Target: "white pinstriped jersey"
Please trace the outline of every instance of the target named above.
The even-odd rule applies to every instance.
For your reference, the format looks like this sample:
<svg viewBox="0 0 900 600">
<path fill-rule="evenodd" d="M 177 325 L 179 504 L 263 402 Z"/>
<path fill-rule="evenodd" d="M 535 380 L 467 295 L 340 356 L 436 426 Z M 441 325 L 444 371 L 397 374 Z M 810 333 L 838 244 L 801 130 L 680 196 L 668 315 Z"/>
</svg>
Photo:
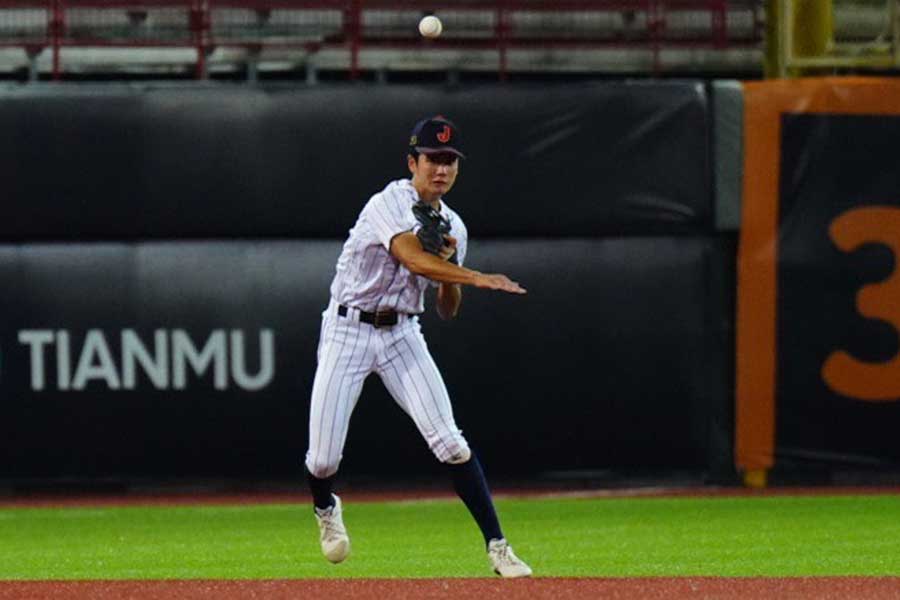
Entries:
<svg viewBox="0 0 900 600">
<path fill-rule="evenodd" d="M 309 443 L 305 463 L 310 473 L 319 478 L 330 477 L 336 472 L 342 459 L 351 415 L 359 398 L 365 380 L 372 372 L 377 373 L 396 402 L 412 419 L 434 455 L 442 462 L 456 463 L 465 462 L 471 454 L 468 444 L 455 422 L 449 394 L 439 371 L 429 352 L 417 317 L 399 319 L 396 325 L 378 328 L 360 321 L 358 310 L 369 312 L 388 310 L 414 315 L 424 311 L 424 292 L 430 283 L 428 279 L 413 274 L 389 253 L 390 241 L 399 233 L 417 230 L 419 226 L 411 207 L 420 199 L 410 180 L 396 180 L 372 197 L 364 207 L 343 248 L 331 287 L 331 301 L 324 313 L 317 357 L 318 361 L 310 402 Z M 442 201 L 441 212 L 451 223 L 451 235 L 457 239 L 458 261 L 462 264 L 467 248 L 467 231 L 461 218 Z M 338 312 L 338 304 L 352 308 L 343 315 Z"/>
<path fill-rule="evenodd" d="M 409 179 L 391 181 L 382 191 L 373 195 L 362 210 L 356 223 L 351 230 L 337 263 L 336 274 L 330 288 L 332 297 L 340 304 L 369 312 L 381 310 L 393 310 L 400 313 L 417 314 L 424 312 L 424 292 L 429 284 L 438 285 L 412 273 L 389 253 L 390 243 L 395 235 L 408 231 L 417 232 L 419 225 L 411 208 L 420 198 Z M 467 246 L 467 230 L 461 218 L 441 199 L 441 214 L 449 219 L 451 226 L 450 235 L 457 239 L 457 256 L 460 266 L 464 262 Z"/>
</svg>

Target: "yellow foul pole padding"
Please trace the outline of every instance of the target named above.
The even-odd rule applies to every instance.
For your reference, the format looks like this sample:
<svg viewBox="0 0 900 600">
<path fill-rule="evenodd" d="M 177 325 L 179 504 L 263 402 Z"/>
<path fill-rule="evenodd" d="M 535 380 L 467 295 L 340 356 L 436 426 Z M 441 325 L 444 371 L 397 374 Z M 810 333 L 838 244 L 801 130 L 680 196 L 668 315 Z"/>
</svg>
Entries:
<svg viewBox="0 0 900 600">
<path fill-rule="evenodd" d="M 793 0 L 793 51 L 795 56 L 807 57 L 820 56 L 829 51 L 833 42 L 833 19 L 832 0 Z"/>
<path fill-rule="evenodd" d="M 786 64 L 787 54 L 796 57 L 813 57 L 825 55 L 833 46 L 833 19 L 832 0 L 766 0 L 766 29 L 765 72 L 766 78 L 803 75 L 803 70 Z M 791 52 L 786 51 L 789 43 Z"/>
</svg>

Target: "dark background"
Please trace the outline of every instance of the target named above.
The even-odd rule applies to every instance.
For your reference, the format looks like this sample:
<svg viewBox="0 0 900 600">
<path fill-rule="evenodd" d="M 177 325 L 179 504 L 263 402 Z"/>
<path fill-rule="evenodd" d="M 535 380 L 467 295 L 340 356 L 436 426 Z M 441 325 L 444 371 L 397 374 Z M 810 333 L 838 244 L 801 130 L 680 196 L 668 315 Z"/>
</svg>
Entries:
<svg viewBox="0 0 900 600">
<path fill-rule="evenodd" d="M 705 87 L 689 82 L 479 86 L 323 86 L 313 89 L 217 87 L 114 86 L 42 89 L 0 98 L 0 155 L 6 196 L 0 207 L 0 474 L 5 480 L 221 478 L 298 480 L 307 437 L 306 421 L 320 319 L 342 241 L 365 201 L 392 179 L 406 176 L 405 146 L 410 128 L 420 116 L 440 112 L 458 121 L 468 158 L 448 202 L 467 220 L 471 241 L 467 263 L 478 270 L 507 272 L 530 290 L 524 298 L 468 289 L 459 320 L 443 324 L 430 311 L 423 319 L 426 336 L 450 390 L 459 424 L 494 477 L 593 477 L 613 471 L 688 472 L 710 480 L 731 472 L 734 235 L 714 231 L 710 168 L 710 110 Z M 103 329 L 116 364 L 120 329 L 133 327 L 148 344 L 154 329 L 185 329 L 199 345 L 215 329 L 244 330 L 251 364 L 256 358 L 256 332 L 265 326 L 276 333 L 276 376 L 263 391 L 215 390 L 210 375 L 192 379 L 186 390 L 155 390 L 144 377 L 133 391 L 113 390 L 96 381 L 83 391 L 30 390 L 27 347 L 16 340 L 19 329 L 68 329 L 77 349 L 89 329 Z M 372 377 L 352 420 L 342 474 L 389 479 L 427 475 L 438 467 L 413 426 Z M 46 352 L 48 374 L 55 372 L 51 352 Z"/>
<path fill-rule="evenodd" d="M 344 237 L 366 199 L 392 179 L 408 176 L 405 158 L 409 134 L 417 119 L 440 113 L 458 121 L 467 155 L 453 196 L 474 236 L 584 236 L 634 234 L 704 233 L 712 218 L 708 159 L 709 131 L 706 94 L 699 83 L 574 83 L 554 86 L 365 86 L 166 88 L 113 85 L 8 95 L 0 101 L 0 152 L 6 202 L 0 203 L 0 236 L 6 240 L 55 239 L 111 239 L 205 237 Z"/>
<path fill-rule="evenodd" d="M 827 233 L 832 220 L 848 210 L 873 205 L 900 207 L 900 160 L 896 152 L 896 141 L 900 135 L 900 117 L 814 114 L 805 115 L 787 114 L 782 117 L 778 293 L 776 458 L 784 466 L 793 464 L 818 469 L 897 467 L 900 462 L 900 447 L 897 443 L 900 406 L 897 402 L 867 402 L 834 393 L 821 379 L 821 369 L 827 357 L 836 350 L 844 350 L 860 360 L 871 362 L 887 361 L 900 351 L 897 332 L 891 324 L 859 315 L 855 302 L 860 287 L 883 280 L 896 268 L 896 259 L 885 245 L 867 244 L 852 253 L 840 252 Z"/>
</svg>

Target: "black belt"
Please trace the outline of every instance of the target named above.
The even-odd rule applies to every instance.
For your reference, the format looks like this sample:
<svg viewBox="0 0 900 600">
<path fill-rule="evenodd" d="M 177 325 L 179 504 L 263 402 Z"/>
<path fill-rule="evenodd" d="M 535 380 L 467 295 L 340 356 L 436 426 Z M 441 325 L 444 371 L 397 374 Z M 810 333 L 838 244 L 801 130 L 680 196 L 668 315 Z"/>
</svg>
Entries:
<svg viewBox="0 0 900 600">
<path fill-rule="evenodd" d="M 365 323 L 369 324 L 376 328 L 393 326 L 397 324 L 399 319 L 398 313 L 394 311 L 381 311 L 372 313 L 359 310 L 359 321 Z M 348 308 L 343 305 L 339 305 L 338 310 L 338 315 L 342 317 L 346 316 L 348 312 Z"/>
</svg>

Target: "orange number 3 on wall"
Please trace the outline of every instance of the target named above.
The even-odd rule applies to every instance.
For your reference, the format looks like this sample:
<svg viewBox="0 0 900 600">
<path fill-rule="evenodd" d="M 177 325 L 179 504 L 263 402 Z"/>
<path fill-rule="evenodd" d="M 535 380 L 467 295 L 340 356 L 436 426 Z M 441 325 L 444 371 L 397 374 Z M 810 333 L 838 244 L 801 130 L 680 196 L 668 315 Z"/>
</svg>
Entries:
<svg viewBox="0 0 900 600">
<path fill-rule="evenodd" d="M 857 308 L 861 315 L 891 323 L 900 337 L 900 257 L 900 208 L 872 206 L 849 211 L 839 216 L 830 224 L 830 237 L 842 251 L 850 252 L 867 243 L 878 243 L 886 245 L 893 251 L 894 269 L 888 278 L 879 283 L 864 286 L 857 294 Z M 822 376 L 827 385 L 834 391 L 843 395 L 867 401 L 900 401 L 900 352 L 887 362 L 873 363 L 859 361 L 844 351 L 836 351 L 827 358 L 822 369 Z"/>
</svg>

